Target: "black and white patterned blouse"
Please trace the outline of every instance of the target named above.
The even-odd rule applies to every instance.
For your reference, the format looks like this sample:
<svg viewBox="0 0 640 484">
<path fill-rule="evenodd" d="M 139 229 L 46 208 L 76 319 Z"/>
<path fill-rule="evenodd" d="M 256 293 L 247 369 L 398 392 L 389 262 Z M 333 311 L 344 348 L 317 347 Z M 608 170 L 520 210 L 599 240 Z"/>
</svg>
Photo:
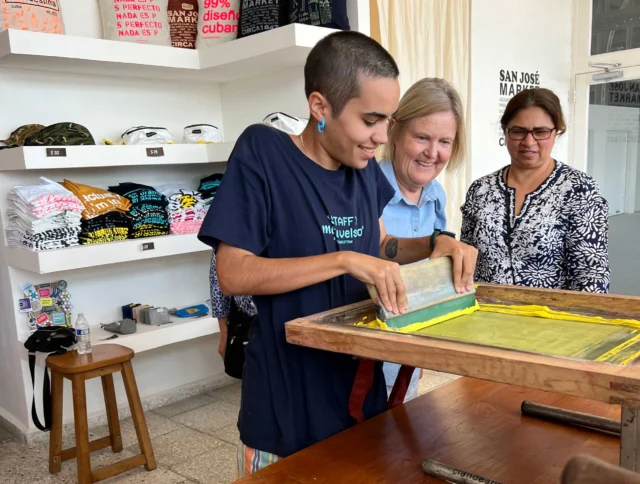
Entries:
<svg viewBox="0 0 640 484">
<path fill-rule="evenodd" d="M 212 311 L 212 315 L 216 318 L 228 318 L 231 305 L 231 298 L 222 294 L 217 275 L 216 266 L 216 255 L 214 249 L 212 256 L 210 267 L 210 294 Z M 257 310 L 250 296 L 233 296 L 238 309 L 249 316 L 253 316 L 257 314 Z"/>
<path fill-rule="evenodd" d="M 479 179 L 472 184 L 462 207 L 463 221 L 461 235 L 462 241 L 475 247 L 480 252 L 474 280 L 481 282 L 604 293 L 609 291 L 610 273 L 608 255 L 608 203 L 602 196 L 595 181 L 584 173 L 556 161 L 554 170 L 538 189 L 526 196 L 520 214 L 515 217 L 515 189 L 508 187 L 504 180 L 505 168 Z"/>
</svg>

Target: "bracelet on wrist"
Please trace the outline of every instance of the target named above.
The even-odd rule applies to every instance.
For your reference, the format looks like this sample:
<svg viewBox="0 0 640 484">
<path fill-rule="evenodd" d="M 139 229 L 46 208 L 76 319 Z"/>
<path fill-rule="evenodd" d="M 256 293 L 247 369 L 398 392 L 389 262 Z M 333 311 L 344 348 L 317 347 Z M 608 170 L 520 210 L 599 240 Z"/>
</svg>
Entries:
<svg viewBox="0 0 640 484">
<path fill-rule="evenodd" d="M 442 230 L 438 229 L 434 229 L 434 231 L 431 236 L 430 239 L 430 246 L 432 253 L 435 248 L 435 245 L 436 239 L 439 235 L 443 235 L 454 238 L 455 240 L 456 235 L 455 233 Z"/>
</svg>

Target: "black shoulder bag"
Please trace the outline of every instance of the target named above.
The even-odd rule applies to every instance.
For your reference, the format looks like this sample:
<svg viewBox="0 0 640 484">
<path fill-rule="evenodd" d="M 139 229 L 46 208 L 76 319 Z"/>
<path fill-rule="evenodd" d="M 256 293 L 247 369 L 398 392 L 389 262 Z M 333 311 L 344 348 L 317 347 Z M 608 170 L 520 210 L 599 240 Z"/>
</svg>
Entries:
<svg viewBox="0 0 640 484">
<path fill-rule="evenodd" d="M 52 326 L 37 329 L 27 340 L 24 345 L 28 351 L 29 361 L 29 365 L 33 388 L 33 397 L 31 413 L 33 421 L 37 428 L 42 431 L 49 431 L 51 428 L 51 395 L 49 374 L 47 368 L 44 369 L 43 392 L 43 408 L 45 425 L 41 423 L 36 412 L 35 395 L 35 378 L 36 352 L 51 354 L 62 354 L 70 350 L 76 342 L 76 335 L 73 329 L 62 326 Z"/>
<path fill-rule="evenodd" d="M 252 323 L 258 316 L 249 316 L 238 308 L 232 296 L 230 310 L 228 317 L 228 333 L 224 359 L 225 373 L 234 378 L 241 379 L 244 365 L 245 357 L 244 353 L 245 347 L 249 340 L 249 330 Z"/>
</svg>

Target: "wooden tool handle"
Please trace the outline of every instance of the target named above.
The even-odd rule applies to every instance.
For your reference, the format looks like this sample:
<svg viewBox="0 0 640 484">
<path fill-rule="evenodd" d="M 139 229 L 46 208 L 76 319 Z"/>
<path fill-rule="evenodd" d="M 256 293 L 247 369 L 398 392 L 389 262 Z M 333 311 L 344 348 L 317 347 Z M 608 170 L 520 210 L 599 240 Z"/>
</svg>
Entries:
<svg viewBox="0 0 640 484">
<path fill-rule="evenodd" d="M 640 475 L 602 461 L 593 457 L 585 455 L 579 455 L 571 459 L 565 467 L 562 476 L 561 484 L 640 484 Z"/>
</svg>

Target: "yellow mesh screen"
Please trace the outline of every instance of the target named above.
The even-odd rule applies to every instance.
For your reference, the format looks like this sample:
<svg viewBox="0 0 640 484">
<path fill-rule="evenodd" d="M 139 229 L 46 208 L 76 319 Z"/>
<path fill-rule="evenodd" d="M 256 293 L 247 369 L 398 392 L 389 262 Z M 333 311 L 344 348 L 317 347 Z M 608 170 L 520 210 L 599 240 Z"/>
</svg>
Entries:
<svg viewBox="0 0 640 484">
<path fill-rule="evenodd" d="M 543 306 L 511 306 L 487 304 L 482 304 L 431 321 L 419 322 L 395 331 L 404 333 L 529 352 L 621 364 L 629 364 L 640 355 L 640 320 L 607 319 L 550 310 Z M 377 320 L 372 322 L 362 321 L 358 325 L 382 330 L 393 331 Z"/>
</svg>

